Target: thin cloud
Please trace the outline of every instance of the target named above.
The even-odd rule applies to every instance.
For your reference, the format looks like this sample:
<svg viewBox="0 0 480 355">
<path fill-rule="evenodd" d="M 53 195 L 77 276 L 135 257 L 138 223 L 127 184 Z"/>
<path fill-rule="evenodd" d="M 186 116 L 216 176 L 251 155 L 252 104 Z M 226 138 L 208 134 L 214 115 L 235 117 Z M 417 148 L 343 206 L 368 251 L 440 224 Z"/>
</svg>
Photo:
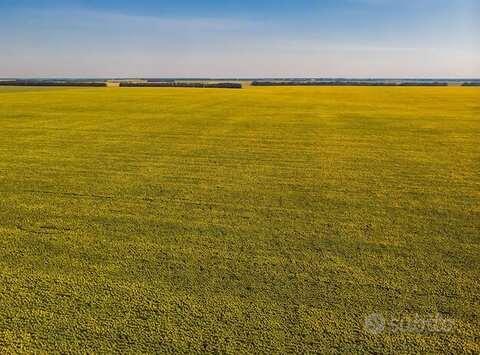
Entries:
<svg viewBox="0 0 480 355">
<path fill-rule="evenodd" d="M 46 10 L 37 9 L 33 10 L 29 10 L 29 16 L 33 16 L 34 21 L 43 21 L 46 19 L 53 19 L 60 21 L 67 18 L 71 26 L 100 26 L 107 27 L 116 26 L 120 29 L 123 27 L 147 28 L 157 30 L 180 31 L 237 31 L 250 29 L 260 24 L 255 22 L 236 19 L 221 18 L 193 17 L 177 18 L 179 17 L 165 17 L 141 15 L 135 15 L 111 12 L 95 11 L 82 9 L 70 10 Z"/>
</svg>

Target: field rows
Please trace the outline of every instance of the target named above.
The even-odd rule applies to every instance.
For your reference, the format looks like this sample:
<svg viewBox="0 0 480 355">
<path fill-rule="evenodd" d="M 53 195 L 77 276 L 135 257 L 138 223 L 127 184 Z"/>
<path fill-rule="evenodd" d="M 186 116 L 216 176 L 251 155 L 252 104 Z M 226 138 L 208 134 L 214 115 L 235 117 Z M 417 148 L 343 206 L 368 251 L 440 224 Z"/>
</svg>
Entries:
<svg viewBox="0 0 480 355">
<path fill-rule="evenodd" d="M 262 352 L 363 351 L 478 352 L 480 320 L 480 91 L 475 88 L 414 88 L 284 87 L 280 88 L 249 88 L 241 91 L 189 89 L 58 89 L 36 90 L 0 89 L 0 305 L 0 349 L 8 351 L 23 350 L 107 352 L 112 351 L 175 351 Z M 455 331 L 448 333 L 394 333 L 370 334 L 364 330 L 364 317 L 376 312 L 391 318 L 436 314 L 455 319 Z"/>
</svg>

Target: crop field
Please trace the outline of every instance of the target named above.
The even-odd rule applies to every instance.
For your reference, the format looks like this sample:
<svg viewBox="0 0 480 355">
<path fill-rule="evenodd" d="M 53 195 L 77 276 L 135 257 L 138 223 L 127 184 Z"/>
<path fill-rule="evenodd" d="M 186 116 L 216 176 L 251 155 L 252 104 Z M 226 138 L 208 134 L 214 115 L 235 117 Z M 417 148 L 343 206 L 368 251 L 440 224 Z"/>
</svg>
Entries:
<svg viewBox="0 0 480 355">
<path fill-rule="evenodd" d="M 243 90 L 164 88 L 0 88 L 0 352 L 148 352 L 159 351 L 241 353 L 329 352 L 480 352 L 480 89 L 465 87 L 249 87 Z M 449 326 L 439 330 L 426 321 L 433 317 Z"/>
</svg>

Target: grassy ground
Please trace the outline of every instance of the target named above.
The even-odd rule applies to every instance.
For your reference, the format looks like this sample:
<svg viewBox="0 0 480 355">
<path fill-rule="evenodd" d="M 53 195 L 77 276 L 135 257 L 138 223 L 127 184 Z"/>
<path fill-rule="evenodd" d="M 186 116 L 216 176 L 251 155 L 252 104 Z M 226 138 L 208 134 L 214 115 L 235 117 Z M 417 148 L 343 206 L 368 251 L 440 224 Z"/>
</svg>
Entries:
<svg viewBox="0 0 480 355">
<path fill-rule="evenodd" d="M 480 351 L 480 88 L 309 88 L 250 88 L 243 90 L 189 89 L 95 89 L 0 90 L 0 348 L 4 351 L 79 351 L 96 352 L 201 351 L 238 352 L 375 351 L 398 352 Z M 448 331 L 434 332 L 406 327 L 416 319 L 437 316 L 456 322 Z M 386 320 L 385 330 L 377 334 L 364 326 L 366 317 L 375 312 Z"/>
</svg>

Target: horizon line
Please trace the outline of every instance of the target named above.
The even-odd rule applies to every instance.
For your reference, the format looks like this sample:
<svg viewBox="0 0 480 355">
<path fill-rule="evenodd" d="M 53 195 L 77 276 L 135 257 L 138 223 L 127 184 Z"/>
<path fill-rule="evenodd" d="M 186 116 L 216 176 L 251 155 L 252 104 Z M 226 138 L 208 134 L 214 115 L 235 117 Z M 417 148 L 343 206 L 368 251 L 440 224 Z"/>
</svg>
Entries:
<svg viewBox="0 0 480 355">
<path fill-rule="evenodd" d="M 280 80 L 284 79 L 303 80 L 480 80 L 480 77 L 443 77 L 437 76 L 433 77 L 416 77 L 410 76 L 400 77 L 377 77 L 373 76 L 369 77 L 351 76 L 263 76 L 205 76 L 27 76 L 6 76 L 4 77 L 0 77 L 0 80 L 84 80 L 88 79 L 97 80 L 131 80 L 154 79 L 179 80 Z"/>
</svg>

